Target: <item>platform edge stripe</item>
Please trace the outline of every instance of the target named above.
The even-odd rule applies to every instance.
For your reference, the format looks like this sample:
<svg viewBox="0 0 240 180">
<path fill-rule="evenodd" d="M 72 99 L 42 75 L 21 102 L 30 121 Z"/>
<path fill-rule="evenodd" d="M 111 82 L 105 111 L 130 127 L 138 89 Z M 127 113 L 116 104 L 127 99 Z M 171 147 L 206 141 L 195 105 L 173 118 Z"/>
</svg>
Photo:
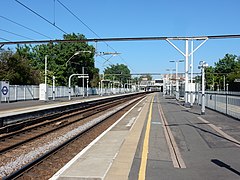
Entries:
<svg viewBox="0 0 240 180">
<path fill-rule="evenodd" d="M 129 113 L 133 110 L 132 109 L 136 107 L 139 103 L 143 101 L 146 97 L 145 97 L 142 99 L 129 110 L 120 118 L 112 125 L 106 130 L 96 138 L 87 146 L 79 153 L 64 166 L 52 176 L 49 180 L 57 180 L 62 173 L 68 168 L 78 159 L 86 152 L 96 143 L 108 132 L 117 124 Z"/>
<path fill-rule="evenodd" d="M 118 120 L 116 124 L 114 123 L 115 124 L 110 130 L 119 122 L 128 114 L 138 105 L 145 99 L 147 98 L 145 97 L 142 99 L 129 110 Z M 107 170 L 104 175 L 103 178 L 104 180 L 113 163 L 113 161 L 112 161 L 107 169 Z M 115 159 L 117 156 L 119 152 L 119 150 L 115 155 L 113 159 Z"/>
</svg>

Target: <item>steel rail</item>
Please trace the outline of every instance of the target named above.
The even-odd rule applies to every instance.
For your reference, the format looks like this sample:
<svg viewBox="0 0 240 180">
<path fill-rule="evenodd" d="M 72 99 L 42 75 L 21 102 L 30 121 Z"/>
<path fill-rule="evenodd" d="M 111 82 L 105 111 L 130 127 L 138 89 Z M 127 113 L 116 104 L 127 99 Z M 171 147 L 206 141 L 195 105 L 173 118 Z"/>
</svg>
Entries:
<svg viewBox="0 0 240 180">
<path fill-rule="evenodd" d="M 64 116 L 58 117 L 48 121 L 45 123 L 34 126 L 24 129 L 12 134 L 1 137 L 0 140 L 5 143 L 7 141 L 2 139 L 10 139 L 10 145 L 2 148 L 0 148 L 0 154 L 2 154 L 19 146 L 24 144 L 41 137 L 55 131 L 65 127 L 79 121 L 83 119 L 91 116 L 103 110 L 123 102 L 127 100 L 136 97 L 134 96 L 129 96 L 131 97 L 127 97 L 120 99 L 114 100 L 116 101 L 105 102 L 105 104 L 95 104 L 92 106 L 86 109 L 68 114 Z M 58 126 L 50 127 L 49 131 L 44 131 L 40 129 L 38 128 L 49 128 L 45 126 L 48 125 L 52 125 L 53 123 L 60 122 L 67 119 L 73 117 L 75 117 L 75 119 L 70 121 L 65 122 L 67 123 L 62 123 Z M 29 130 L 33 130 L 33 132 L 34 136 L 23 137 L 19 142 L 15 142 L 14 137 L 18 137 L 16 138 L 19 139 L 19 135 L 24 134 L 24 132 L 28 132 Z M 34 131 L 38 131 L 40 130 L 40 132 L 35 134 Z M 74 116 L 79 116 L 77 115 L 81 115 L 81 117 L 76 117 Z M 11 144 L 11 141 L 14 141 L 14 144 Z"/>
<path fill-rule="evenodd" d="M 4 180 L 12 179 L 16 179 L 23 175 L 26 171 L 27 172 L 35 166 L 42 162 L 43 161 L 48 158 L 52 155 L 59 151 L 65 147 L 66 147 L 75 140 L 82 136 L 83 134 L 88 132 L 95 127 L 103 122 L 107 119 L 120 112 L 124 109 L 133 104 L 143 97 L 144 96 L 136 98 L 136 99 L 132 102 L 129 104 L 127 104 L 117 111 L 107 116 L 101 121 L 93 125 L 75 136 L 49 151 L 42 155 L 38 157 L 38 158 L 22 167 L 11 174 L 2 178 Z"/>
</svg>

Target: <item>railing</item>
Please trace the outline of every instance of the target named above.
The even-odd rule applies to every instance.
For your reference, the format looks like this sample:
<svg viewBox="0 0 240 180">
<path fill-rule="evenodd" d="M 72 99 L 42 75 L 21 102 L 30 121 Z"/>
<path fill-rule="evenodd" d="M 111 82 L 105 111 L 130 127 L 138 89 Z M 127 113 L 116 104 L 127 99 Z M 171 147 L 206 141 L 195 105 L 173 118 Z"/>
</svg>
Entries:
<svg viewBox="0 0 240 180">
<path fill-rule="evenodd" d="M 6 102 L 11 101 L 9 102 L 17 101 L 34 100 L 38 100 L 39 98 L 39 86 L 37 85 L 10 85 L 9 88 L 9 98 L 0 97 L 0 102 Z M 103 88 L 102 91 L 98 88 L 88 88 L 88 95 L 102 95 L 115 94 L 122 93 L 131 92 L 131 89 L 121 88 Z M 68 97 L 69 93 L 69 88 L 64 86 L 56 86 L 55 89 L 55 98 L 59 98 Z M 82 96 L 83 94 L 83 88 L 81 87 L 72 87 L 71 90 L 71 96 Z M 48 98 L 51 99 L 53 98 L 53 90 L 52 86 L 48 86 Z M 87 95 L 87 88 L 84 88 L 85 95 Z"/>
<path fill-rule="evenodd" d="M 229 115 L 238 119 L 240 119 L 240 92 L 219 91 L 218 91 L 209 91 L 205 92 L 205 106 L 209 108 L 225 114 Z M 195 103 L 199 104 L 200 106 L 202 103 L 202 93 L 200 92 L 194 92 L 195 96 Z"/>
</svg>

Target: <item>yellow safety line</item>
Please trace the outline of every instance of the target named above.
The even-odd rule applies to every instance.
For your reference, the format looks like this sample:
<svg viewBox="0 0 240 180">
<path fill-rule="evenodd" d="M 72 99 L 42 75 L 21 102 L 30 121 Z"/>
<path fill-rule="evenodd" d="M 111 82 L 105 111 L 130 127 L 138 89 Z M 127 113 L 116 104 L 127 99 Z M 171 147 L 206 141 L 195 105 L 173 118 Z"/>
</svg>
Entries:
<svg viewBox="0 0 240 180">
<path fill-rule="evenodd" d="M 145 180 L 146 168 L 147 162 L 148 150 L 149 138 L 151 123 L 152 112 L 153 100 L 154 96 L 151 101 L 151 102 L 148 118 L 146 129 L 144 140 L 142 153 L 141 162 L 138 178 L 140 180 Z"/>
</svg>

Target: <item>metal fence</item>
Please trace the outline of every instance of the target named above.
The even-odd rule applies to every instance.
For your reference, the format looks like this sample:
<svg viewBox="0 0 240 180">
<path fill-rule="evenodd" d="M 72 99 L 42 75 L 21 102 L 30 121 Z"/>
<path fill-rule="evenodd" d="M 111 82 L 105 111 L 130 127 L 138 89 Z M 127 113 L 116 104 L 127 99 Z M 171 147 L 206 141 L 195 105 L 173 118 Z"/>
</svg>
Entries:
<svg viewBox="0 0 240 180">
<path fill-rule="evenodd" d="M 225 114 L 229 115 L 238 119 L 240 119 L 240 92 L 219 91 L 218 91 L 209 91 L 205 92 L 205 106 L 209 108 Z M 195 101 L 196 103 L 201 105 L 202 103 L 202 93 L 200 92 L 196 92 L 196 97 Z"/>
<path fill-rule="evenodd" d="M 34 100 L 38 100 L 39 98 L 39 86 L 37 85 L 10 85 L 9 88 L 9 97 L 8 99 L 4 97 L 0 97 L 0 102 L 4 102 L 11 101 L 9 102 L 17 101 Z M 71 96 L 83 96 L 83 91 L 85 96 L 88 94 L 89 95 L 103 95 L 114 94 L 130 92 L 132 91 L 131 89 L 121 88 L 102 88 L 102 90 L 99 88 L 88 88 L 88 92 L 86 87 L 85 89 L 84 87 L 84 92 L 82 87 L 72 87 L 71 90 Z M 55 89 L 55 98 L 61 98 L 66 97 L 66 99 L 69 95 L 69 88 L 64 86 L 56 86 Z M 48 86 L 48 98 L 51 99 L 53 98 L 53 88 L 52 86 Z"/>
</svg>

